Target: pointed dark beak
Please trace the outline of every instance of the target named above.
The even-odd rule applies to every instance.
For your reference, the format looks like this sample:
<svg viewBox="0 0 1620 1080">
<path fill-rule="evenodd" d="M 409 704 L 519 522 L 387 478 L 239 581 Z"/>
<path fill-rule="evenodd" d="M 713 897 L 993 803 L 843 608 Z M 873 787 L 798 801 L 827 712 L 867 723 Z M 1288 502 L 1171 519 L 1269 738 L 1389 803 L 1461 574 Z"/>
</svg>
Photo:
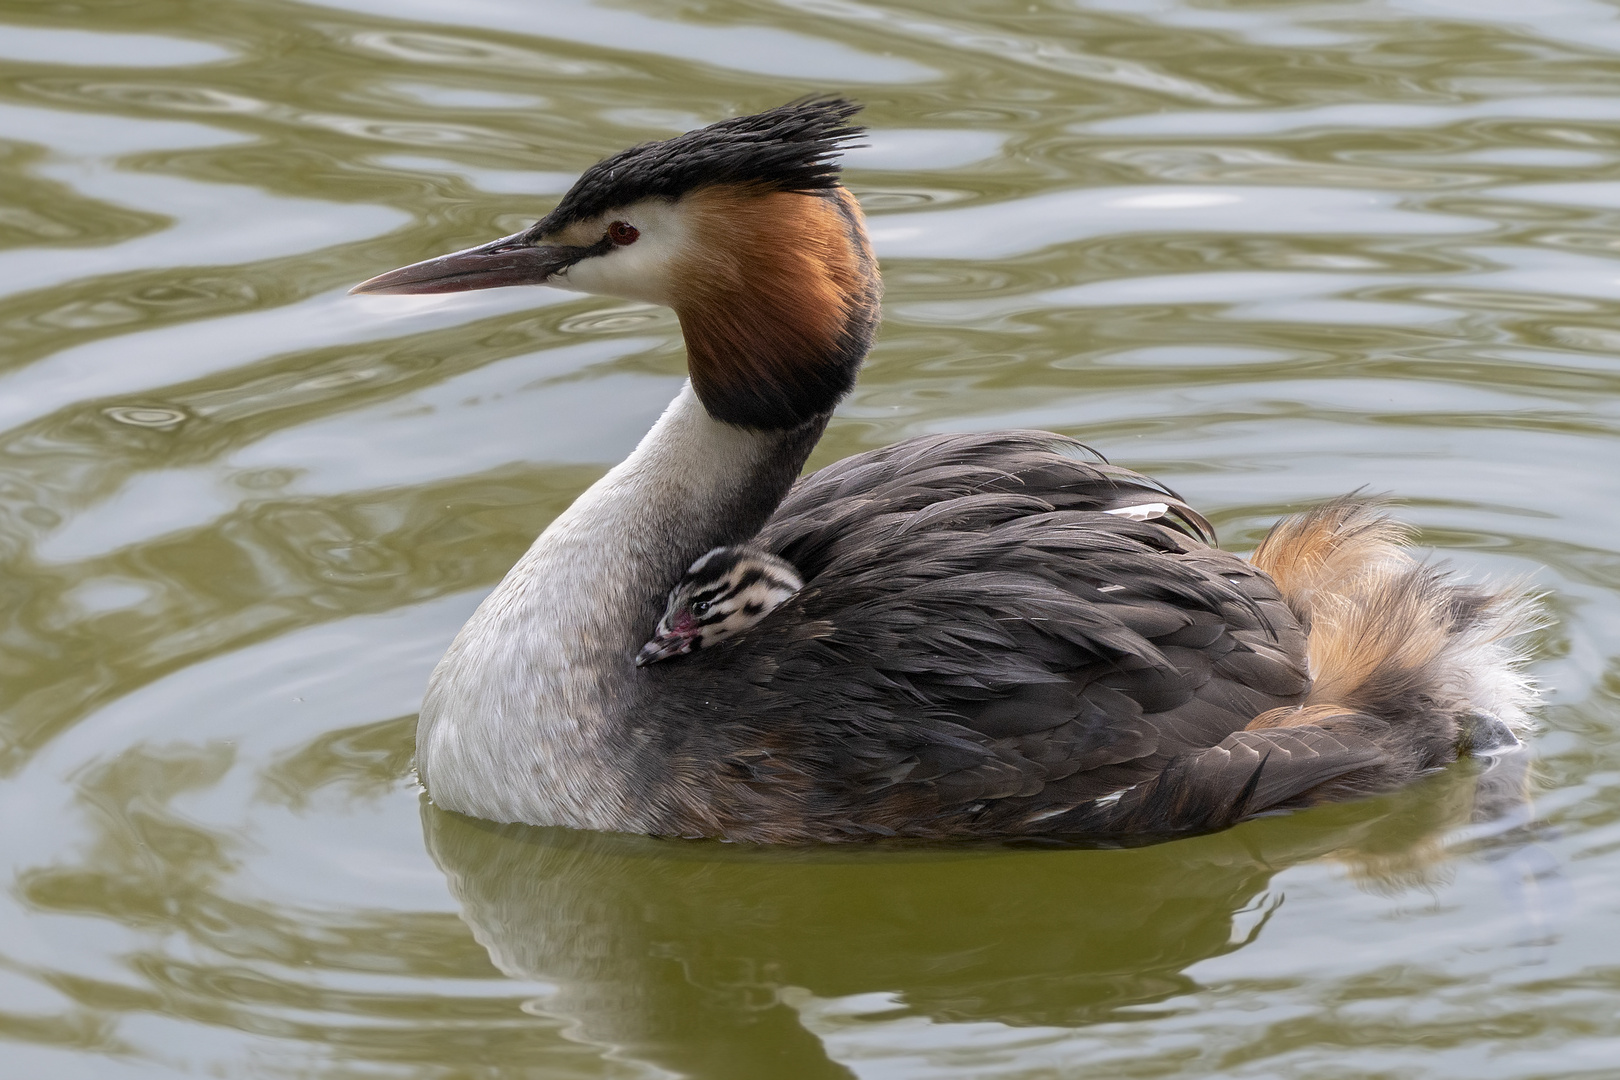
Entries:
<svg viewBox="0 0 1620 1080">
<path fill-rule="evenodd" d="M 582 258 L 598 253 L 611 242 L 587 247 L 537 244 L 519 233 L 489 243 L 409 265 L 374 277 L 353 287 L 351 293 L 384 294 L 438 294 L 491 288 L 510 285 L 541 285 Z"/>
</svg>

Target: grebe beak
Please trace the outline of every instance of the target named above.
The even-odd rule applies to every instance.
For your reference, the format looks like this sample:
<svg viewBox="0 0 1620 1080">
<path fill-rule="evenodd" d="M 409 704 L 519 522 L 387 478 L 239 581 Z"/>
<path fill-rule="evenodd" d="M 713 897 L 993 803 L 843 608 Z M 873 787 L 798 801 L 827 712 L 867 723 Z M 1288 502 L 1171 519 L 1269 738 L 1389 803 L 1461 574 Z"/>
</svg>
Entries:
<svg viewBox="0 0 1620 1080">
<path fill-rule="evenodd" d="M 583 258 L 603 253 L 611 244 L 611 240 L 588 246 L 566 246 L 535 243 L 526 233 L 517 233 L 486 244 L 415 263 L 368 279 L 348 290 L 353 294 L 438 294 L 516 285 L 542 285 Z"/>
</svg>

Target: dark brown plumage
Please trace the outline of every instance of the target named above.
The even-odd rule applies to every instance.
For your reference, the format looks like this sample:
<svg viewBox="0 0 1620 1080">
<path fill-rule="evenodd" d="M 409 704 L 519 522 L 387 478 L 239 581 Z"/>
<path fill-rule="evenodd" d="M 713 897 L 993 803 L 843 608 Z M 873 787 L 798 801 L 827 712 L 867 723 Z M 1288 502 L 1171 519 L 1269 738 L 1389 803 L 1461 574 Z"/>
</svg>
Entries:
<svg viewBox="0 0 1620 1080">
<path fill-rule="evenodd" d="M 1415 723 L 1386 701 L 1357 700 L 1313 714 L 1313 724 L 1246 730 L 1257 717 L 1306 705 L 1312 687 L 1301 620 L 1270 576 L 1213 546 L 1207 524 L 1162 485 L 1088 457 L 1081 445 L 1044 432 L 925 437 L 840 461 L 796 485 L 754 542 L 798 566 L 806 587 L 747 634 L 648 675 L 638 710 L 659 735 L 642 750 L 636 787 L 660 800 L 650 810 L 668 832 L 784 842 L 877 836 L 1061 835 L 1136 840 L 1225 827 L 1249 816 L 1387 788 L 1455 758 L 1461 736 L 1447 713 Z M 1366 505 L 1345 501 L 1318 514 L 1358 527 L 1382 520 Z M 1156 520 L 1140 521 L 1112 512 L 1146 505 Z"/>
</svg>

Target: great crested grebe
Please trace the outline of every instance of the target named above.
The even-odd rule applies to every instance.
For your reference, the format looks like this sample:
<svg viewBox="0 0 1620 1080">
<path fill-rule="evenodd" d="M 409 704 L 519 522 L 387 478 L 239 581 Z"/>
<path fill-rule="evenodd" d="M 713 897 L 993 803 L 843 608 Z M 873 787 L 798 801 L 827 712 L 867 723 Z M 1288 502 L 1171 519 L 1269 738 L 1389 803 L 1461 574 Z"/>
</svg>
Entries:
<svg viewBox="0 0 1620 1080">
<path fill-rule="evenodd" d="M 537 225 L 504 239 L 395 270 L 356 286 L 356 293 L 435 293 L 531 283 L 665 304 L 679 314 L 691 379 L 634 451 L 560 514 L 474 613 L 431 676 L 417 727 L 417 773 L 438 806 L 497 821 L 768 842 L 830 841 L 874 837 L 1152 837 L 1219 828 L 1250 816 L 1388 789 L 1473 749 L 1512 742 L 1533 699 L 1512 640 L 1532 623 L 1523 595 L 1460 584 L 1404 552 L 1405 532 L 1367 504 L 1345 498 L 1278 524 L 1249 562 L 1216 548 L 1208 523 L 1161 484 L 1101 461 L 1071 438 L 1035 431 L 925 436 L 852 457 L 795 480 L 867 353 L 878 321 L 881 285 L 857 201 L 840 183 L 836 156 L 858 134 L 852 102 L 818 97 L 626 150 L 593 166 Z M 756 626 L 673 662 L 639 664 L 672 589 L 703 552 L 747 542 L 803 580 Z"/>
</svg>

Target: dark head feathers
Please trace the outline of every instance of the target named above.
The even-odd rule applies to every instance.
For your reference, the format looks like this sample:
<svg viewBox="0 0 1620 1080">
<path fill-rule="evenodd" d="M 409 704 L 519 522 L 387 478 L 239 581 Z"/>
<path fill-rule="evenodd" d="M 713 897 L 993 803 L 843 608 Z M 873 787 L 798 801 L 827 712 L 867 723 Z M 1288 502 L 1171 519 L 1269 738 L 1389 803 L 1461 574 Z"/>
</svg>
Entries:
<svg viewBox="0 0 1620 1080">
<path fill-rule="evenodd" d="M 730 591 L 744 588 L 758 580 L 783 588 L 789 596 L 803 587 L 803 581 L 796 568 L 783 558 L 745 544 L 713 548 L 693 563 L 671 594 L 672 601 L 678 596 L 685 600 L 699 599 L 701 593 L 724 586 Z"/>
<path fill-rule="evenodd" d="M 695 592 L 725 580 L 738 565 L 753 554 L 753 549 L 740 545 L 717 547 L 695 561 L 688 570 L 680 583 L 690 591 Z"/>
<path fill-rule="evenodd" d="M 839 97 L 808 97 L 756 114 L 731 118 L 663 141 L 645 143 L 623 151 L 590 167 L 535 229 L 539 236 L 648 197 L 675 199 L 695 189 L 712 184 L 754 184 L 770 190 L 808 192 L 836 187 L 841 172 L 836 157 L 865 129 L 847 122 L 862 106 Z"/>
</svg>

